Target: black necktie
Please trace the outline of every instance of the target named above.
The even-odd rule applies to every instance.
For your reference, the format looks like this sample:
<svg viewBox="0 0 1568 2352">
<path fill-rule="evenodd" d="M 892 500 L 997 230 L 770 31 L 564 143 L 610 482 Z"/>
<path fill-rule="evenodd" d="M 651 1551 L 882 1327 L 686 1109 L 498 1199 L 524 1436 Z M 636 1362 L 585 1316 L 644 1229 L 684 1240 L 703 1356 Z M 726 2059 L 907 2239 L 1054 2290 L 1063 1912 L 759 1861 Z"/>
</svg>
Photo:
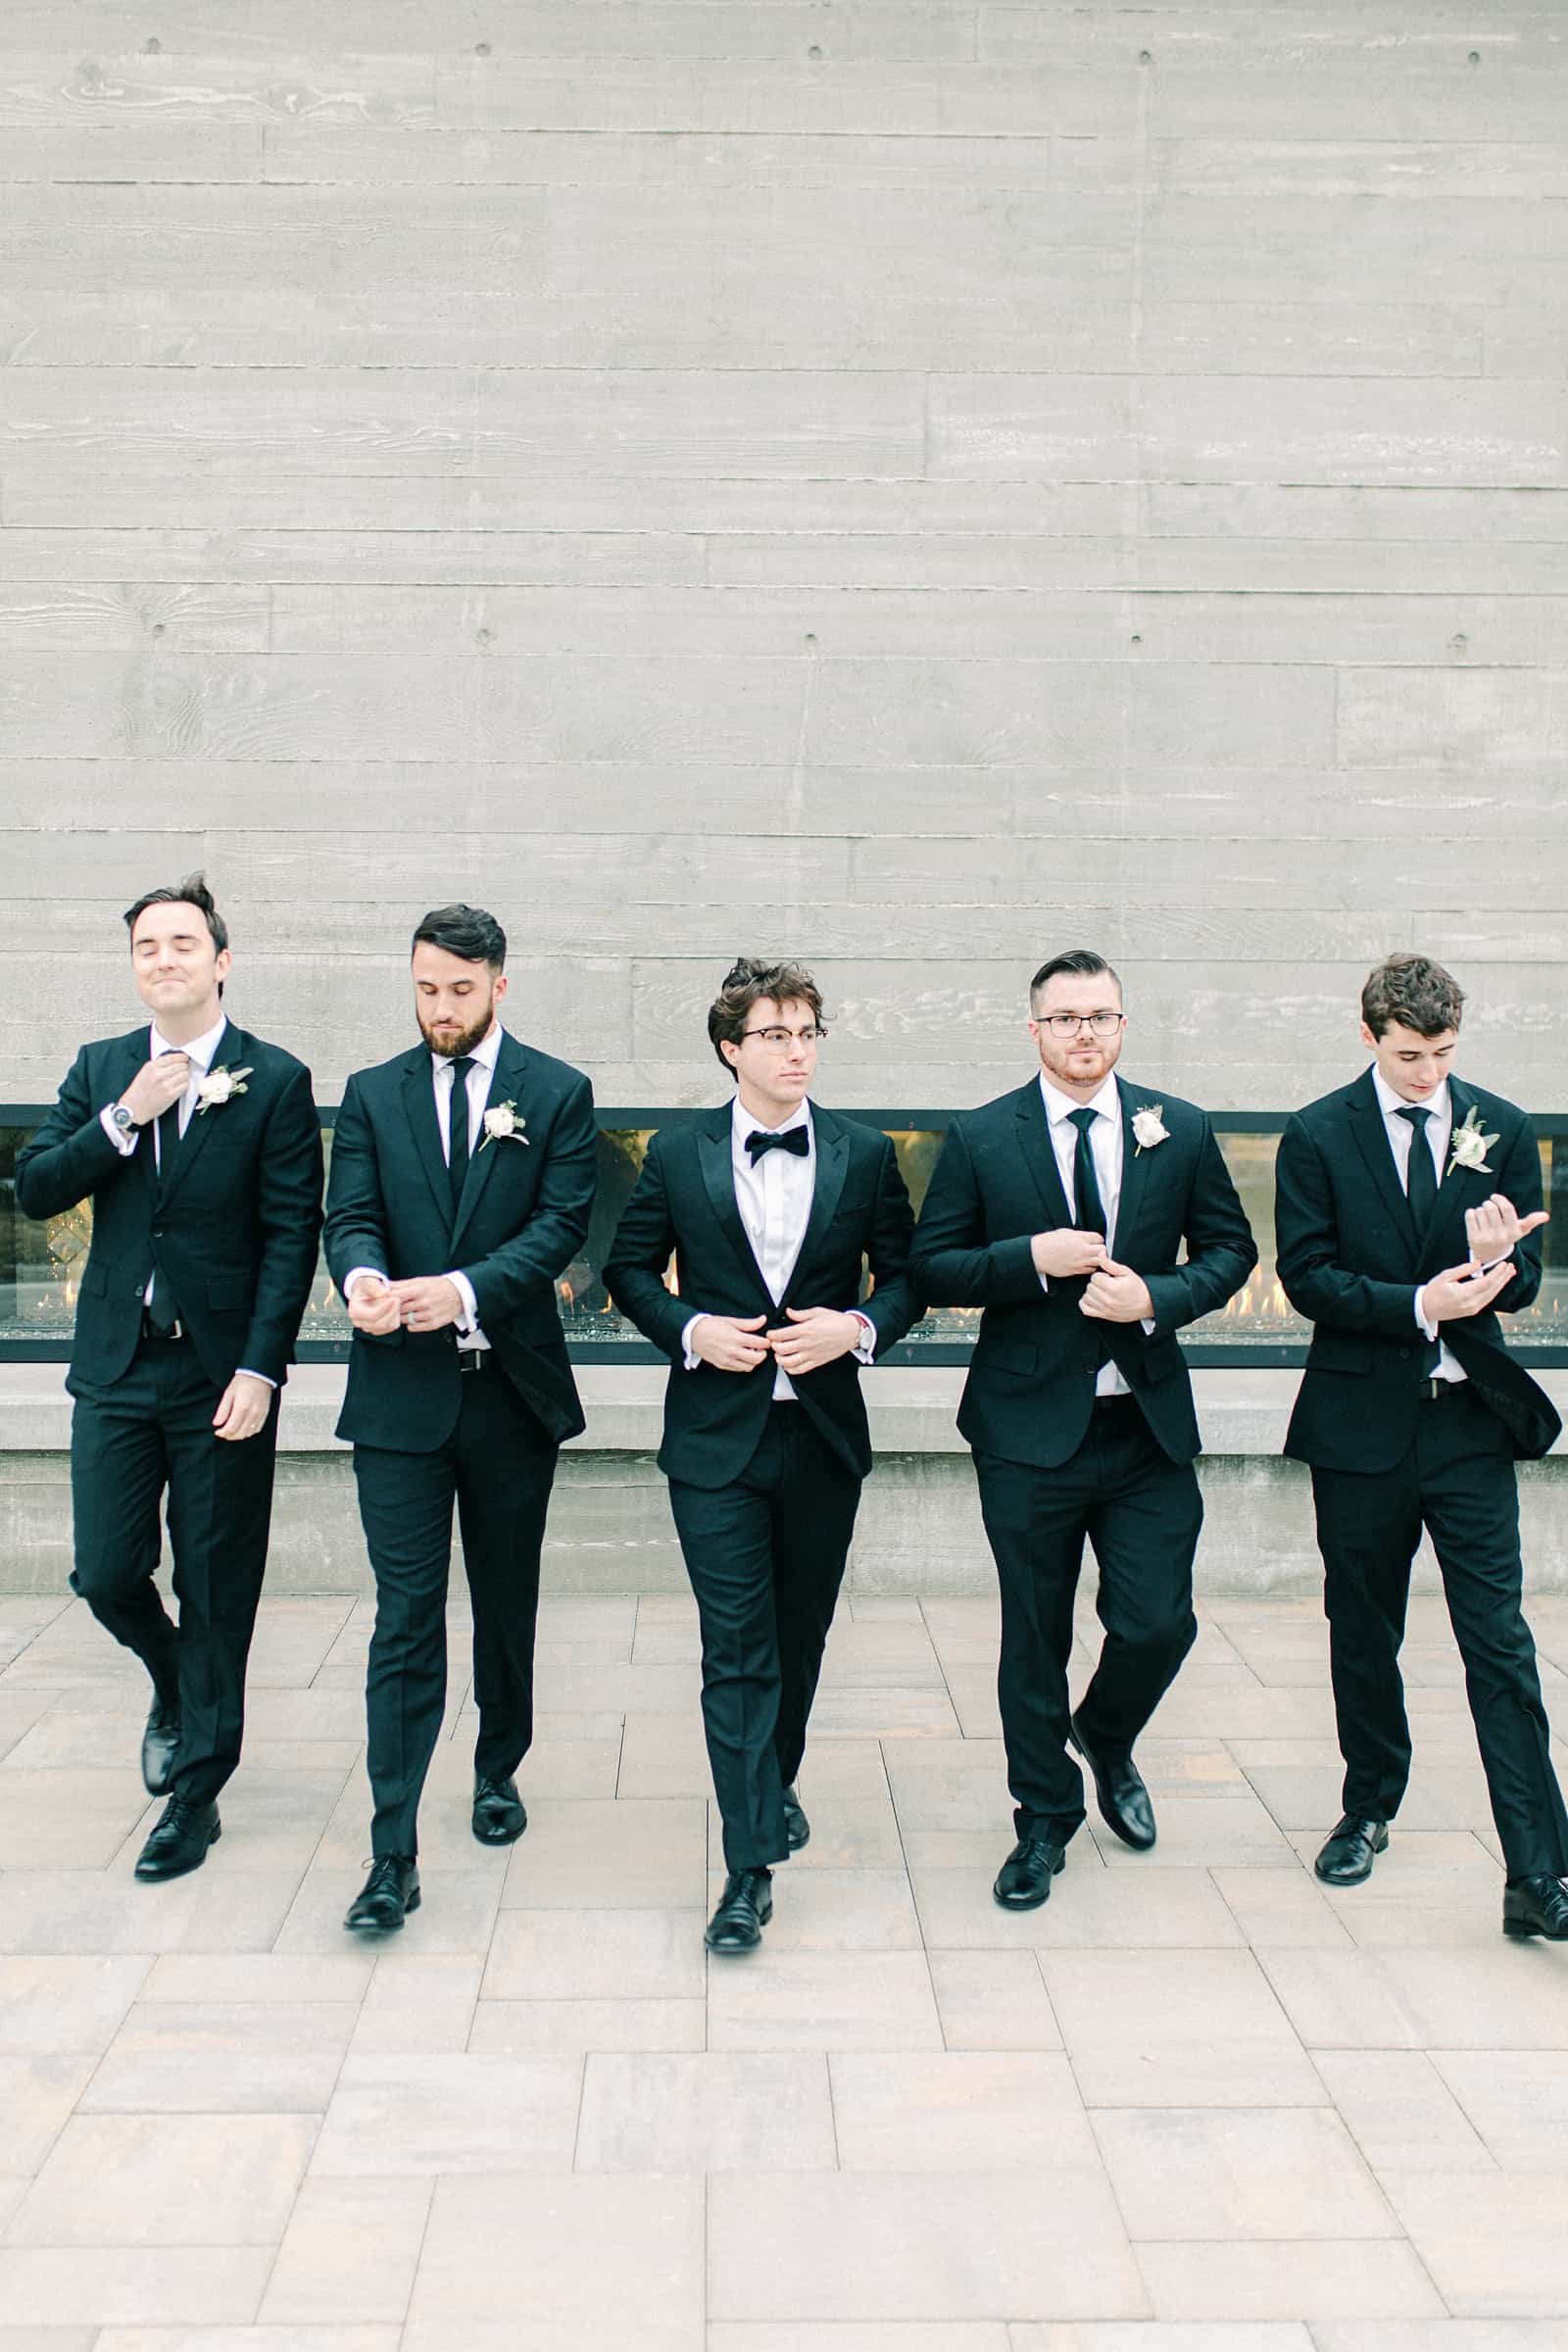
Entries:
<svg viewBox="0 0 1568 2352">
<path fill-rule="evenodd" d="M 1103 1237 L 1108 1233 L 1090 1141 L 1091 1133 L 1099 1113 L 1091 1107 L 1085 1105 L 1067 1114 L 1077 1131 L 1074 1169 L 1076 1204 L 1075 1224 L 1079 1229 L 1096 1231 Z"/>
<path fill-rule="evenodd" d="M 461 1202 L 469 1163 L 469 1112 L 466 1089 L 466 1077 L 473 1064 L 473 1056 L 465 1055 L 454 1058 L 451 1064 L 452 1086 L 449 1109 L 449 1172 L 453 1209 L 455 1215 Z"/>
<path fill-rule="evenodd" d="M 1400 1109 L 1396 1115 L 1408 1123 L 1412 1131 L 1406 1182 L 1407 1200 L 1418 1235 L 1424 1240 L 1437 1203 L 1438 1188 L 1433 1155 L 1425 1131 L 1432 1114 L 1428 1108 L 1411 1106 Z"/>
<path fill-rule="evenodd" d="M 810 1147 L 809 1128 L 803 1122 L 785 1131 L 754 1130 L 745 1141 L 753 1165 L 769 1151 L 779 1149 L 801 1157 L 808 1157 Z"/>
</svg>

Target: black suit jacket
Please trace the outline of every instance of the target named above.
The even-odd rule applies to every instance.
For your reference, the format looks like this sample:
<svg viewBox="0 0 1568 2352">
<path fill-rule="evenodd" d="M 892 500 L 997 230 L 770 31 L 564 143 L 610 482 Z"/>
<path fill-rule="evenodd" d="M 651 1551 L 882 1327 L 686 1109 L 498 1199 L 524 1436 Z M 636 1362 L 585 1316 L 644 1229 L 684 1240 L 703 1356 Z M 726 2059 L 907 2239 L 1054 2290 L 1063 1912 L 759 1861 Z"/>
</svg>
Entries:
<svg viewBox="0 0 1568 2352">
<path fill-rule="evenodd" d="M 159 1175 L 151 1131 L 143 1129 L 133 1153 L 122 1156 L 104 1133 L 100 1113 L 119 1099 L 150 1055 L 150 1027 L 83 1046 L 61 1088 L 57 1107 L 18 1157 L 17 1200 L 27 1216 L 45 1220 L 91 1197 L 93 1239 L 80 1283 L 69 1386 L 110 1384 L 127 1370 L 140 1340 L 143 1293 L 153 1272 L 164 1301 L 175 1305 L 208 1378 L 222 1387 L 240 1366 L 283 1383 L 316 1269 L 321 1215 L 321 1142 L 308 1069 L 292 1055 L 229 1024 L 220 1040 L 212 1067 L 250 1068 L 244 1092 L 196 1111 Z"/>
<path fill-rule="evenodd" d="M 1154 1308 L 1154 1329 L 1091 1321 L 1078 1311 L 1086 1281 L 1052 1279 L 1044 1291 L 1030 1253 L 1033 1234 L 1072 1225 L 1038 1080 L 954 1120 L 921 1214 L 911 1268 L 916 1287 L 933 1302 L 984 1308 L 958 1415 L 959 1431 L 976 1450 L 1050 1469 L 1068 1460 L 1084 1441 L 1093 1409 L 1100 1334 L 1141 1406 L 1158 1443 L 1174 1461 L 1191 1460 L 1200 1448 L 1190 1379 L 1175 1333 L 1224 1302 L 1244 1284 L 1257 1257 L 1248 1222 L 1204 1112 L 1192 1104 L 1118 1081 L 1125 1153 L 1112 1255 L 1145 1276 Z M 1167 1140 L 1140 1150 L 1131 1129 L 1135 1113 L 1160 1102 Z"/>
<path fill-rule="evenodd" d="M 778 1369 L 770 1357 L 749 1374 L 726 1373 L 705 1363 L 686 1371 L 680 1335 L 697 1311 L 746 1318 L 765 1313 L 768 1329 L 787 1325 L 788 1307 L 860 1308 L 874 1327 L 879 1353 L 902 1338 L 923 1311 L 906 1275 L 913 1217 L 891 1142 L 881 1131 L 811 1104 L 816 1158 L 813 1198 L 803 1245 L 782 1299 L 775 1305 L 751 1248 L 737 1203 L 731 1153 L 732 1104 L 727 1102 L 685 1125 L 656 1133 L 615 1235 L 604 1277 L 616 1305 L 672 1360 L 659 1465 L 668 1476 L 707 1490 L 724 1486 L 743 1472 L 760 1441 Z M 857 1359 L 847 1355 L 792 1381 L 802 1407 L 858 1476 L 867 1475 L 873 1461 Z M 662 1278 L 674 1251 L 680 1295 L 667 1291 Z M 862 1257 L 868 1261 L 876 1288 L 860 1305 Z"/>
<path fill-rule="evenodd" d="M 1279 1277 L 1291 1303 L 1316 1327 L 1286 1443 L 1287 1455 L 1329 1468 L 1371 1472 L 1393 1466 L 1414 1442 L 1425 1341 L 1412 1311 L 1415 1290 L 1433 1275 L 1470 1255 L 1463 1213 L 1499 1190 L 1526 1215 L 1543 1205 L 1539 1152 L 1529 1117 L 1507 1101 L 1452 1077 L 1448 1082 L 1455 1129 L 1473 1106 L 1485 1131 L 1498 1135 L 1486 1172 L 1465 1170 L 1448 1160 L 1427 1235 L 1415 1231 L 1370 1072 L 1295 1114 L 1282 1135 L 1276 1165 L 1276 1222 Z M 1518 1271 L 1491 1310 L 1441 1326 L 1443 1339 L 1483 1398 L 1506 1424 L 1517 1459 L 1545 1454 L 1561 1427 L 1559 1417 L 1541 1388 L 1507 1353 L 1497 1314 L 1529 1306 L 1543 1277 L 1540 1232 L 1528 1236 L 1513 1252 Z"/>
<path fill-rule="evenodd" d="M 435 1109 L 431 1056 L 423 1044 L 350 1079 L 335 1125 L 328 1183 L 325 1245 L 330 1272 L 340 1291 L 356 1266 L 378 1268 L 394 1279 L 464 1272 L 473 1288 L 480 1325 L 505 1375 L 558 1443 L 585 1427 L 562 1331 L 556 1285 L 586 1237 L 594 1190 L 597 1138 L 590 1082 L 581 1072 L 504 1033 L 488 1102 L 514 1102 L 526 1142 L 508 1137 L 474 1147 L 456 1217 Z M 405 1452 L 431 1452 L 452 1435 L 462 1406 L 456 1327 L 435 1333 L 354 1334 L 339 1437 L 361 1444 Z"/>
</svg>

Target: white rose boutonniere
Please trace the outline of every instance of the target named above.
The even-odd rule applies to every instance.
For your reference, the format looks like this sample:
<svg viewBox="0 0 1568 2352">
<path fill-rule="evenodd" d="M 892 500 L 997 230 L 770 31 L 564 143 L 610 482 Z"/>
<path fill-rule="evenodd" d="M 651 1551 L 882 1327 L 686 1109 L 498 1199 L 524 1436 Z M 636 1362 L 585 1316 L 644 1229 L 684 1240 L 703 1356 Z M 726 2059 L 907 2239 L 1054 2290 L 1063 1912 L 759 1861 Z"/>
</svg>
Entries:
<svg viewBox="0 0 1568 2352">
<path fill-rule="evenodd" d="M 234 1096 L 248 1092 L 245 1082 L 252 1073 L 250 1065 L 233 1070 L 219 1064 L 197 1079 L 197 1114 L 203 1114 L 212 1106 L 225 1103 Z"/>
<path fill-rule="evenodd" d="M 1167 1139 L 1169 1132 L 1162 1121 L 1163 1103 L 1143 1106 L 1134 1113 L 1132 1125 L 1139 1155 L 1144 1149 L 1152 1149 Z"/>
<path fill-rule="evenodd" d="M 527 1146 L 530 1141 L 522 1131 L 526 1121 L 516 1113 L 515 1101 L 509 1101 L 486 1108 L 483 1119 L 484 1132 L 479 1148 L 481 1152 L 494 1140 L 514 1140 Z"/>
<path fill-rule="evenodd" d="M 1476 1106 L 1472 1104 L 1463 1122 L 1452 1133 L 1450 1145 L 1451 1164 L 1464 1169 L 1491 1173 L 1486 1154 L 1500 1139 L 1498 1134 L 1487 1134 L 1482 1131 Z"/>
</svg>

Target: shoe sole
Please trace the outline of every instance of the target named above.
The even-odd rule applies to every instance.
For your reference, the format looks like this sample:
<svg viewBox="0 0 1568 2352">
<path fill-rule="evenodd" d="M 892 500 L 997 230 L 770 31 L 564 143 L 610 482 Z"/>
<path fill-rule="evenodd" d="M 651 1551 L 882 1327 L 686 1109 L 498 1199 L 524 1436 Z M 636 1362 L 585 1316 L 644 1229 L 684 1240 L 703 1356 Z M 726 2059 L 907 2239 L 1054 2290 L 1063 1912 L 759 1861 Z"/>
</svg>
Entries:
<svg viewBox="0 0 1568 2352">
<path fill-rule="evenodd" d="M 138 1862 L 133 1874 L 136 1881 L 143 1884 L 162 1884 L 191 1873 L 203 1865 L 212 1846 L 218 1842 L 222 1833 L 220 1822 L 216 1825 L 206 1844 L 198 1855 L 174 1868 L 144 1871 Z"/>
<path fill-rule="evenodd" d="M 497 1833 L 483 1832 L 470 1824 L 475 1840 L 483 1845 L 492 1846 L 505 1846 L 515 1842 L 526 1831 L 527 1823 L 525 1818 L 516 1828 Z"/>
<path fill-rule="evenodd" d="M 421 1897 L 419 1891 L 416 1890 L 405 1904 L 403 1916 L 392 1922 L 356 1921 L 346 1916 L 343 1926 L 347 1932 L 358 1934 L 381 1935 L 399 1932 L 403 1929 L 407 1918 L 420 1907 Z"/>
<path fill-rule="evenodd" d="M 1502 1924 L 1502 1934 L 1511 1939 L 1526 1940 L 1539 1937 L 1550 1941 L 1568 1941 L 1568 1934 L 1555 1934 L 1534 1923 L 1505 1918 Z"/>
</svg>

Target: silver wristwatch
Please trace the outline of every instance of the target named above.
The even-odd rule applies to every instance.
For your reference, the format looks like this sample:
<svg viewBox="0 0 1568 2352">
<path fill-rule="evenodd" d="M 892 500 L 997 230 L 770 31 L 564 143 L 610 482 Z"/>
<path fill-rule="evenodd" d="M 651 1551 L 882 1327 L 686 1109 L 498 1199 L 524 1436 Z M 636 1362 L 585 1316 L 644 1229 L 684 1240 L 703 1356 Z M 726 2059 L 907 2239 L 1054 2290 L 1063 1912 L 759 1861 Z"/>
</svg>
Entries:
<svg viewBox="0 0 1568 2352">
<path fill-rule="evenodd" d="M 111 1107 L 110 1114 L 111 1122 L 122 1137 L 128 1140 L 136 1135 L 138 1131 L 136 1121 L 122 1102 L 117 1102 Z"/>
</svg>

